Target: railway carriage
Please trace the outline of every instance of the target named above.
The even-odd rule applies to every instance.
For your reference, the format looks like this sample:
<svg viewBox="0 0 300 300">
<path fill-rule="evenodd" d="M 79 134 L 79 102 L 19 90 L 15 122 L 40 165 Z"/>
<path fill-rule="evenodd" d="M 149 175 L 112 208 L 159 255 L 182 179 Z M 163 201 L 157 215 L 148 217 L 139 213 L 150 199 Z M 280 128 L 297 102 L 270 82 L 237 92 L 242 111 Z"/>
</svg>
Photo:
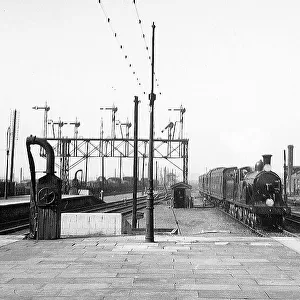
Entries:
<svg viewBox="0 0 300 300">
<path fill-rule="evenodd" d="M 215 198 L 220 200 L 223 199 L 231 199 L 234 197 L 235 193 L 235 189 L 236 185 L 235 180 L 237 169 L 236 167 L 228 168 L 221 167 L 211 170 L 208 174 L 208 179 L 209 185 L 208 183 L 207 193 L 211 198 Z"/>
<path fill-rule="evenodd" d="M 224 176 L 223 177 L 223 172 L 225 168 L 221 167 L 222 168 L 218 168 L 211 170 L 209 178 L 209 196 L 212 198 L 223 199 L 224 195 L 224 191 L 223 188 L 224 184 L 223 180 Z"/>
<path fill-rule="evenodd" d="M 203 196 L 207 194 L 208 194 L 208 175 L 206 174 L 204 174 L 199 176 L 199 184 L 198 182 L 199 190 L 200 194 Z"/>
</svg>

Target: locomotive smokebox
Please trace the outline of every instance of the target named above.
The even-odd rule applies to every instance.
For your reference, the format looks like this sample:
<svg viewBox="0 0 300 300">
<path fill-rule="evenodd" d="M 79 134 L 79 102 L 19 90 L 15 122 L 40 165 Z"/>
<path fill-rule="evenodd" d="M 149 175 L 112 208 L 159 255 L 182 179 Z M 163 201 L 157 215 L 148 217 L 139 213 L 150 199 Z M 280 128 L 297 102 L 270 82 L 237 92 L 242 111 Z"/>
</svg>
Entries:
<svg viewBox="0 0 300 300">
<path fill-rule="evenodd" d="M 272 155 L 268 154 L 264 155 L 262 155 L 263 157 L 264 170 L 267 171 L 271 171 L 271 159 Z"/>
</svg>

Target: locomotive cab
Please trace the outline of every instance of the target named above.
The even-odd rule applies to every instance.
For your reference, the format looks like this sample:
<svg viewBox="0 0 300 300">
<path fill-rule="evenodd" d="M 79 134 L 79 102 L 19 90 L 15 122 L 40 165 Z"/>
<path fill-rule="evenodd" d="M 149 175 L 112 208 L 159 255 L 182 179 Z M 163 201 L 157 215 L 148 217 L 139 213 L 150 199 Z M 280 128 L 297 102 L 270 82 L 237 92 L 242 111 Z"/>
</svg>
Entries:
<svg viewBox="0 0 300 300">
<path fill-rule="evenodd" d="M 252 171 L 251 167 L 247 166 L 248 167 L 243 167 L 237 170 L 236 178 L 237 186 L 238 184 L 237 198 L 236 200 L 243 203 L 246 203 L 246 195 L 244 189 L 244 182 L 247 175 L 248 174 L 252 172 Z"/>
</svg>

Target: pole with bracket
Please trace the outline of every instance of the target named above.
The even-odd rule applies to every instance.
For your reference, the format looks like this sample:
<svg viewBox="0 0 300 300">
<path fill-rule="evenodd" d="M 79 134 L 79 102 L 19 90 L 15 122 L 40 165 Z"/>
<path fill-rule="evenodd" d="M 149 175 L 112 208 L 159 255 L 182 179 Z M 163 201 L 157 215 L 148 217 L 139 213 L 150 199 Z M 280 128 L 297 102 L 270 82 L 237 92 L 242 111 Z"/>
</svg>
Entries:
<svg viewBox="0 0 300 300">
<path fill-rule="evenodd" d="M 139 101 L 137 96 L 135 96 L 134 99 L 134 148 L 134 152 L 133 173 L 133 201 L 132 222 L 132 228 L 135 229 L 137 228 L 137 218 L 136 214 L 137 210 L 137 197 L 138 177 L 138 105 L 140 101 Z"/>
<path fill-rule="evenodd" d="M 150 101 L 150 124 L 149 147 L 149 157 L 148 170 L 149 186 L 147 198 L 146 215 L 146 229 L 145 242 L 154 242 L 154 228 L 153 211 L 154 207 L 153 186 L 153 171 L 154 137 L 153 139 L 154 131 L 154 103 L 156 96 L 154 93 L 154 43 L 155 29 L 155 25 L 153 22 L 152 28 L 153 32 L 152 33 L 152 73 L 151 94 L 149 95 Z"/>
</svg>

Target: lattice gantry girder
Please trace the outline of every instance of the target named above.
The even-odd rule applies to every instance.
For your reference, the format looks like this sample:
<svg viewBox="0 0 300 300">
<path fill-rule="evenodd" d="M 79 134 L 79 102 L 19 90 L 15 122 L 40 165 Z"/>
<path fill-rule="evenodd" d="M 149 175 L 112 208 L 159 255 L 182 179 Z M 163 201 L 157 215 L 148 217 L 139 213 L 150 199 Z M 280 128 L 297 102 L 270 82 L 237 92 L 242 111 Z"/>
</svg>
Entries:
<svg viewBox="0 0 300 300">
<path fill-rule="evenodd" d="M 68 178 L 67 172 L 72 169 L 89 158 L 110 157 L 134 158 L 134 140 L 129 138 L 118 139 L 118 138 L 113 139 L 81 138 L 76 139 L 72 138 L 62 138 L 58 139 L 52 138 L 47 138 L 48 142 L 52 145 L 56 157 L 61 159 L 64 158 L 63 162 L 60 166 L 64 175 L 63 177 Z M 188 174 L 188 139 L 154 139 L 154 158 L 158 159 L 162 158 L 167 160 L 181 171 L 183 172 L 183 180 L 187 182 Z M 138 139 L 138 158 L 148 158 L 149 143 L 149 139 Z M 182 159 L 182 168 L 172 162 L 175 159 Z M 69 158 L 72 158 L 72 164 L 69 164 Z"/>
<path fill-rule="evenodd" d="M 133 139 L 71 139 L 67 138 L 61 139 L 50 139 L 49 137 L 48 141 L 53 147 L 56 157 L 68 156 L 69 157 L 101 157 L 103 156 L 108 157 L 133 157 L 133 148 L 134 144 Z M 155 139 L 154 142 L 154 152 L 155 158 L 184 158 L 184 149 L 188 143 L 188 139 L 177 140 Z M 148 145 L 149 141 L 146 139 L 138 139 L 138 156 L 141 157 L 145 156 L 148 157 Z M 68 149 L 68 152 L 64 151 L 61 149 Z M 63 146 L 68 143 L 68 148 Z M 87 147 L 90 151 L 86 152 Z"/>
</svg>

